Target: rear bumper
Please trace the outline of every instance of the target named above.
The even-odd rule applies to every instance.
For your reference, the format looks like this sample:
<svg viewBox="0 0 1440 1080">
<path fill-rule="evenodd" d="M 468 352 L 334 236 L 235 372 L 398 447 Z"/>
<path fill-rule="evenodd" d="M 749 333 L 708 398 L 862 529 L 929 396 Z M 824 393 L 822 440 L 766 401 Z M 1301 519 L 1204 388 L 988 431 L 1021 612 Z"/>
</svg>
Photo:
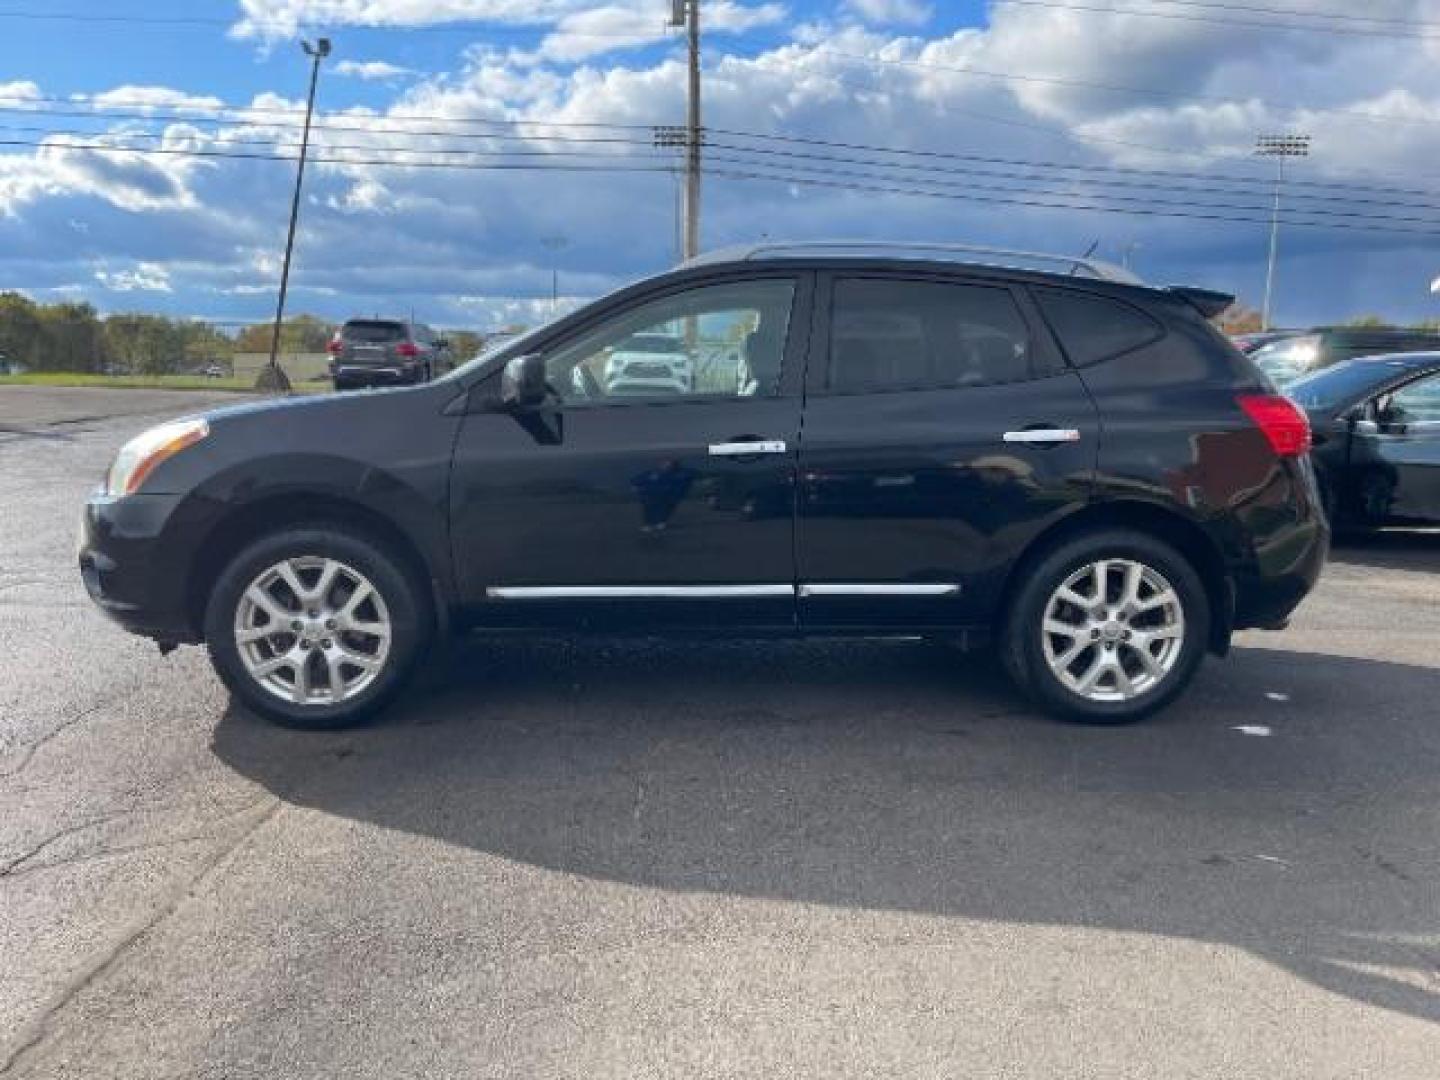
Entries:
<svg viewBox="0 0 1440 1080">
<path fill-rule="evenodd" d="M 108 616 L 129 631 L 165 642 L 198 642 L 201 634 L 189 615 L 186 593 L 191 561 L 162 540 L 175 521 L 181 496 L 137 494 L 118 499 L 97 494 L 88 501 L 83 512 L 78 554 L 80 572 L 90 598 Z"/>
<path fill-rule="evenodd" d="M 339 385 L 368 386 L 393 385 L 403 385 L 420 381 L 424 367 L 419 363 L 389 365 L 362 365 L 348 364 L 332 365 L 330 371 L 332 381 Z"/>
<path fill-rule="evenodd" d="M 1256 509 L 1251 516 L 1251 557 L 1240 567 L 1231 569 L 1235 592 L 1234 629 L 1281 628 L 1317 583 L 1329 556 L 1331 530 L 1322 508 L 1312 465 L 1307 461 L 1294 464 L 1290 478 L 1294 495 L 1279 513 L 1273 504 Z"/>
</svg>

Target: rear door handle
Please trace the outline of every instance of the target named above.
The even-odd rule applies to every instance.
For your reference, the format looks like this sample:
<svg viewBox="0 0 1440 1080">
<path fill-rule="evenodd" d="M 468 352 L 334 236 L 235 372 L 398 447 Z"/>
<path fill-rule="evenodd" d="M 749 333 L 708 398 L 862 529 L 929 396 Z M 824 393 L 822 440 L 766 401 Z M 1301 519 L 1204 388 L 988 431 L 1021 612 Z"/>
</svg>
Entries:
<svg viewBox="0 0 1440 1080">
<path fill-rule="evenodd" d="M 771 455 L 786 454 L 788 445 L 782 440 L 756 440 L 754 441 L 739 441 L 710 444 L 708 448 L 709 455 L 713 457 L 740 457 L 760 455 Z"/>
<path fill-rule="evenodd" d="M 1045 445 L 1079 442 L 1081 438 L 1080 430 L 1071 428 L 1031 428 L 1004 432 L 1003 441 L 1007 443 Z"/>
</svg>

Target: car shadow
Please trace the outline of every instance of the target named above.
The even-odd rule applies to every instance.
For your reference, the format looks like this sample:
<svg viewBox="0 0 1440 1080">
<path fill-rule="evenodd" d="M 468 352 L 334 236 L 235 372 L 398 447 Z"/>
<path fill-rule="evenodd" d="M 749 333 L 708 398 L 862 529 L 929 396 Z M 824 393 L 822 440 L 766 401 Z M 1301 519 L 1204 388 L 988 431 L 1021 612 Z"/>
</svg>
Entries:
<svg viewBox="0 0 1440 1080">
<path fill-rule="evenodd" d="M 993 660 L 914 642 L 584 643 L 514 640 L 465 642 L 437 665 L 379 727 L 325 736 L 281 731 L 232 706 L 215 731 L 214 750 L 225 762 L 293 804 L 554 870 L 632 885 L 1006 922 L 1138 932 L 1242 948 L 1337 994 L 1415 1017 L 1439 1021 L 1434 807 L 1440 804 L 1439 736 L 1425 720 L 1440 683 L 1435 669 L 1267 649 L 1244 649 L 1207 667 L 1184 701 L 1148 724 L 1114 729 L 1071 726 L 1038 716 L 998 677 Z"/>
<path fill-rule="evenodd" d="M 1337 537 L 1332 547 L 1330 559 L 1334 563 L 1370 568 L 1427 571 L 1440 571 L 1440 529 L 1412 530 L 1389 529 L 1372 533 Z"/>
</svg>

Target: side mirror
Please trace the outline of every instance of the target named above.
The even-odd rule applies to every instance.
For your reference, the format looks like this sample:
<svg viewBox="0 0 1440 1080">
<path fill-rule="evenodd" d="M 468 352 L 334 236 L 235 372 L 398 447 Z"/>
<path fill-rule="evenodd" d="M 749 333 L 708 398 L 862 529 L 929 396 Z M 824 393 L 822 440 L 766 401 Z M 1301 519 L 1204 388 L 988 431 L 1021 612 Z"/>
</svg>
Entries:
<svg viewBox="0 0 1440 1080">
<path fill-rule="evenodd" d="M 1356 434 L 1367 435 L 1376 435 L 1380 433 L 1381 427 L 1379 423 L 1375 420 L 1363 417 L 1354 417 L 1351 423 L 1352 429 Z"/>
<path fill-rule="evenodd" d="M 527 354 L 512 359 L 506 364 L 501 376 L 500 400 L 503 407 L 517 411 L 537 408 L 544 403 L 547 393 L 545 363 L 543 356 L 536 354 Z"/>
</svg>

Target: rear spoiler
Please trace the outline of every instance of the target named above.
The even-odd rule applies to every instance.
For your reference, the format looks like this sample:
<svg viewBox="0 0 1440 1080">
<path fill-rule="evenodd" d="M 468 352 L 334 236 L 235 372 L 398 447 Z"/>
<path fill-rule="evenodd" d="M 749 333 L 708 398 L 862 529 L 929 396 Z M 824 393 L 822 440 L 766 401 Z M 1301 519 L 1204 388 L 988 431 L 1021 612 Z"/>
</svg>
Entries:
<svg viewBox="0 0 1440 1080">
<path fill-rule="evenodd" d="M 1188 286 L 1170 286 L 1167 291 L 1185 300 L 1198 310 L 1207 319 L 1213 319 L 1221 314 L 1234 304 L 1236 296 L 1218 291 Z"/>
</svg>

